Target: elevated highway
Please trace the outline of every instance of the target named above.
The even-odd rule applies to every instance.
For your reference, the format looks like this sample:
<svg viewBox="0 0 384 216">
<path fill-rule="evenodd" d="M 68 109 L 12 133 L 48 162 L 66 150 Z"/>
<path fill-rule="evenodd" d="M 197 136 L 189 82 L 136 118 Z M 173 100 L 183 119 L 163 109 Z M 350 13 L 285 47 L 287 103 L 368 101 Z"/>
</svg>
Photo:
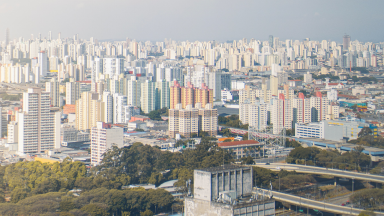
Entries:
<svg viewBox="0 0 384 216">
<path fill-rule="evenodd" d="M 324 202 L 303 198 L 298 196 L 290 195 L 285 193 L 274 191 L 272 191 L 273 198 L 277 201 L 279 201 L 283 203 L 288 203 L 292 205 L 299 206 L 303 208 L 316 209 L 320 211 L 343 215 L 358 215 L 361 211 L 365 211 L 363 209 L 359 209 L 351 207 L 341 206 Z M 263 189 L 259 189 L 255 190 L 255 187 L 253 193 L 257 193 L 259 197 L 260 196 L 264 194 L 262 193 L 265 193 L 265 195 L 269 195 L 270 191 Z M 379 212 L 375 212 L 377 216 L 378 215 L 382 215 L 384 216 L 384 213 Z"/>
<path fill-rule="evenodd" d="M 282 169 L 289 171 L 295 171 L 298 173 L 319 174 L 317 175 L 329 175 L 342 178 L 354 179 L 359 180 L 380 183 L 384 183 L 384 176 L 375 175 L 371 174 L 367 174 L 356 172 L 339 170 L 337 169 L 324 168 L 320 167 L 310 166 L 291 164 L 271 163 L 270 163 L 270 165 L 262 164 L 256 164 L 256 166 L 269 169 L 273 171 L 278 171 Z"/>
</svg>

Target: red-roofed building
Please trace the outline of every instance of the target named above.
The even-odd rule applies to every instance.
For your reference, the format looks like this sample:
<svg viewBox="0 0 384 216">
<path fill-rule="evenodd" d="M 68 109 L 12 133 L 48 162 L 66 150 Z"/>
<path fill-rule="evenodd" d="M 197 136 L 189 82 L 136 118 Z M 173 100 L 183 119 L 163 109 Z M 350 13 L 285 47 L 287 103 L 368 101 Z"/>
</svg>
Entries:
<svg viewBox="0 0 384 216">
<path fill-rule="evenodd" d="M 326 85 L 326 89 L 342 89 L 344 88 L 344 84 L 342 83 L 327 83 Z"/>
<path fill-rule="evenodd" d="M 238 159 L 243 158 L 241 157 L 249 156 L 254 157 L 259 156 L 260 152 L 258 150 L 260 146 L 261 149 L 264 145 L 254 140 L 246 140 L 244 141 L 224 142 L 218 144 L 219 147 L 224 149 L 231 150 L 233 151 L 233 155 Z"/>
<path fill-rule="evenodd" d="M 151 119 L 146 116 L 136 115 L 138 116 L 132 116 L 129 122 L 142 121 L 143 122 L 147 120 L 149 120 Z"/>
</svg>

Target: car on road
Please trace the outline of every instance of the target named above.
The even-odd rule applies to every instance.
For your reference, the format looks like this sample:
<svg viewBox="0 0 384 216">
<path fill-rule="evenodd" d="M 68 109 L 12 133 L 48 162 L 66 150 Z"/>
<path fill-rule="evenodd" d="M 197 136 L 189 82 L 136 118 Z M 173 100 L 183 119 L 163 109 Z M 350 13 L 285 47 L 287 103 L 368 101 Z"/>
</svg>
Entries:
<svg viewBox="0 0 384 216">
<path fill-rule="evenodd" d="M 346 205 L 350 204 L 350 203 L 349 199 L 346 203 Z"/>
<path fill-rule="evenodd" d="M 269 165 L 271 164 L 267 162 L 265 165 Z"/>
<path fill-rule="evenodd" d="M 342 202 L 341 206 L 345 206 L 344 202 L 343 204 Z"/>
</svg>

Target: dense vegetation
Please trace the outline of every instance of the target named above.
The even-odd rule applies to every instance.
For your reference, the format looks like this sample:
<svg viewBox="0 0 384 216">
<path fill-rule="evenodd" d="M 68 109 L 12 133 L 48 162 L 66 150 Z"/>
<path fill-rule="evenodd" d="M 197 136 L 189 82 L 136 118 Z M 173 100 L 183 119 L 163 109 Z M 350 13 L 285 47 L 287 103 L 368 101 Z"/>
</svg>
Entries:
<svg viewBox="0 0 384 216">
<path fill-rule="evenodd" d="M 364 67 L 352 67 L 352 70 L 355 71 L 360 71 L 360 73 L 365 74 L 369 74 L 369 71 Z"/>
<path fill-rule="evenodd" d="M 272 183 L 273 188 L 277 190 L 280 188 L 280 190 L 292 189 L 292 188 L 305 186 L 305 185 L 316 182 L 312 175 L 308 175 L 298 174 L 295 172 L 290 172 L 283 170 L 278 171 L 280 172 L 274 172 L 268 169 L 263 168 L 259 167 L 253 167 L 253 175 L 257 186 L 259 187 L 266 188 L 270 188 L 270 184 Z"/>
<path fill-rule="evenodd" d="M 378 207 L 382 205 L 384 202 L 384 189 L 367 189 L 365 190 L 359 191 L 350 196 L 350 199 L 353 204 L 359 208 L 378 210 Z"/>
<path fill-rule="evenodd" d="M 47 215 L 96 215 L 100 216 L 115 215 L 141 215 L 145 212 L 149 215 L 164 210 L 169 210 L 173 200 L 172 195 L 163 189 L 149 190 L 145 190 L 142 188 L 121 190 L 102 188 L 99 188 L 84 192 L 79 196 L 74 196 L 74 194 L 70 192 L 51 192 L 27 197 L 15 203 L 6 203 L 0 204 L 0 215 L 38 215 L 42 214 Z"/>
<path fill-rule="evenodd" d="M 358 138 L 354 140 L 349 140 L 349 143 L 357 144 L 359 145 L 376 147 L 380 148 L 384 148 L 384 138 L 381 136 L 376 136 L 376 138 L 372 135 L 372 131 L 370 128 L 366 127 L 365 127 L 359 132 L 358 137 Z"/>
<path fill-rule="evenodd" d="M 316 147 L 310 147 L 306 148 L 302 147 L 297 147 L 291 151 L 286 160 L 288 164 L 289 163 L 301 164 L 314 165 L 324 167 L 343 169 L 350 170 L 359 170 L 363 169 L 371 163 L 371 157 L 362 152 L 365 148 L 360 147 L 353 150 L 349 152 L 341 153 L 336 150 L 322 150 Z"/>
<path fill-rule="evenodd" d="M 239 119 L 239 115 L 230 115 L 229 117 L 225 117 L 221 116 L 218 117 L 218 124 L 221 125 L 236 128 L 244 129 L 248 129 L 248 124 L 242 124 L 240 120 Z"/>
<path fill-rule="evenodd" d="M 325 78 L 329 78 L 331 82 L 332 81 L 336 81 L 340 79 L 339 76 L 335 76 L 331 74 L 322 74 L 318 75 L 312 74 L 312 78 L 315 79 L 320 79 L 324 81 L 325 81 Z"/>
<path fill-rule="evenodd" d="M 113 148 L 106 153 L 100 165 L 88 171 L 84 163 L 67 160 L 61 163 L 20 162 L 3 167 L 0 166 L 0 203 L 5 201 L 6 194 L 11 197 L 11 202 L 0 204 L 0 215 L 25 215 L 32 212 L 37 214 L 50 213 L 46 215 L 86 215 L 149 215 L 160 212 L 169 211 L 173 201 L 173 196 L 167 191 L 160 189 L 146 191 L 142 189 L 121 189 L 123 185 L 146 183 L 158 185 L 165 181 L 172 179 L 180 179 L 175 185 L 180 187 L 181 192 L 186 191 L 185 181 L 189 179 L 193 180 L 193 169 L 221 166 L 223 162 L 227 164 L 234 161 L 230 153 L 217 147 L 212 137 L 203 137 L 201 143 L 193 149 L 186 149 L 181 153 L 173 153 L 139 143 L 134 143 L 130 148 Z M 82 193 L 78 196 L 69 191 L 73 189 L 81 189 Z"/>
<path fill-rule="evenodd" d="M 164 108 L 158 110 L 154 110 L 149 113 L 148 116 L 151 120 L 155 120 L 159 121 L 162 120 L 161 117 L 163 115 L 168 116 L 168 108 L 164 107 Z"/>
</svg>

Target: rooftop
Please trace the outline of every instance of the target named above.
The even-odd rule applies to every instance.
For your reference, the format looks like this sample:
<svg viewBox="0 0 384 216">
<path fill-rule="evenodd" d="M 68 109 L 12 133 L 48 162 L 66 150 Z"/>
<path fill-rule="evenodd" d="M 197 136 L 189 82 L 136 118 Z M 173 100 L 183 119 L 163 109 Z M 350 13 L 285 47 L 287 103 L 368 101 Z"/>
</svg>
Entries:
<svg viewBox="0 0 384 216">
<path fill-rule="evenodd" d="M 197 169 L 201 171 L 212 172 L 216 172 L 228 170 L 235 170 L 244 168 L 245 169 L 250 168 L 252 167 L 248 167 L 237 165 L 228 165 L 227 163 L 227 165 L 216 167 L 207 168 L 203 169 Z"/>
<path fill-rule="evenodd" d="M 246 140 L 244 141 L 240 141 L 226 142 L 218 143 L 218 146 L 221 147 L 233 146 L 244 145 L 249 145 L 256 144 L 260 143 L 254 140 Z"/>
</svg>

